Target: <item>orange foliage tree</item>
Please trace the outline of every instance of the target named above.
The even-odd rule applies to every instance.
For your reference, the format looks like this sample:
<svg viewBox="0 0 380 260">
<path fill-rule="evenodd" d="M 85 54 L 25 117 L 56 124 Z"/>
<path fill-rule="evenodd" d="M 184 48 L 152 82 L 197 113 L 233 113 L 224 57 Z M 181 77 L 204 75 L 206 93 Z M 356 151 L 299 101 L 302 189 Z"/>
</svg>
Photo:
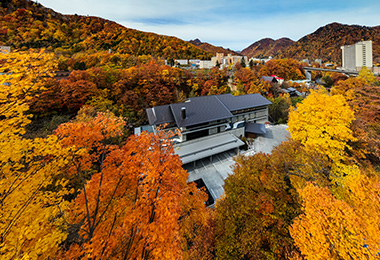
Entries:
<svg viewBox="0 0 380 260">
<path fill-rule="evenodd" d="M 203 202 L 205 199 L 204 194 L 197 190 L 195 186 L 186 184 L 187 174 L 182 168 L 182 164 L 178 156 L 174 156 L 172 147 L 165 134 L 155 135 L 144 133 L 139 136 L 131 136 L 122 148 L 107 145 L 106 140 L 116 136 L 120 128 L 118 120 L 96 116 L 95 121 L 91 120 L 84 125 L 80 122 L 63 125 L 56 131 L 65 145 L 73 145 L 82 151 L 74 162 L 70 172 L 81 176 L 83 186 L 77 198 L 71 203 L 70 210 L 66 213 L 69 224 L 80 226 L 76 239 L 72 241 L 69 249 L 62 255 L 69 259 L 81 257 L 109 258 L 150 259 L 181 259 L 184 251 L 192 256 L 195 238 L 195 226 L 204 227 L 208 225 L 208 216 Z M 91 176 L 89 181 L 85 182 L 83 178 L 86 174 Z M 94 168 L 93 163 L 99 165 Z"/>
<path fill-rule="evenodd" d="M 272 59 L 265 63 L 265 65 L 260 69 L 259 73 L 260 77 L 263 76 L 276 75 L 287 80 L 296 80 L 303 79 L 305 78 L 304 73 L 302 66 L 302 64 L 295 60 L 291 59 Z"/>
</svg>

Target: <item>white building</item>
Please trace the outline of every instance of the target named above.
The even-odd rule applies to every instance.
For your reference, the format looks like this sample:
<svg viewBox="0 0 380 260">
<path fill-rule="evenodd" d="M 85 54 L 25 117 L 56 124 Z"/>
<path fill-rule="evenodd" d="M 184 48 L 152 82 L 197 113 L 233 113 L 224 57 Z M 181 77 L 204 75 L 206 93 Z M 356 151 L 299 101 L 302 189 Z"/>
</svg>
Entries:
<svg viewBox="0 0 380 260">
<path fill-rule="evenodd" d="M 189 61 L 186 59 L 175 59 L 174 61 L 176 66 L 177 64 L 182 65 L 184 66 L 189 65 Z"/>
<path fill-rule="evenodd" d="M 359 71 L 362 67 L 366 67 L 372 69 L 373 65 L 372 48 L 372 41 L 362 41 L 352 45 L 341 46 L 342 52 L 342 65 L 343 69 L 348 70 Z"/>
<path fill-rule="evenodd" d="M 213 62 L 210 60 L 201 60 L 199 66 L 200 69 L 210 69 L 214 67 Z"/>
<path fill-rule="evenodd" d="M 247 67 L 248 63 L 248 58 L 245 56 L 234 56 L 230 54 L 228 54 L 225 57 L 223 53 L 216 53 L 216 56 L 211 59 L 213 66 L 216 66 L 218 62 L 222 67 L 230 65 L 233 66 L 237 64 L 237 63 L 241 63 L 242 58 L 243 58 L 246 64 Z"/>
</svg>

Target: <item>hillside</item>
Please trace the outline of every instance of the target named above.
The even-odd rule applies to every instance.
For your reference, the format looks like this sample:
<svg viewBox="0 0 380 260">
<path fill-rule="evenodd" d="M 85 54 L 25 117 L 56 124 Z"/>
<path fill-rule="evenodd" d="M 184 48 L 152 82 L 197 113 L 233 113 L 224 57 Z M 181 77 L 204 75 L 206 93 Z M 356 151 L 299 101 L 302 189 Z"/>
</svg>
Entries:
<svg viewBox="0 0 380 260">
<path fill-rule="evenodd" d="M 294 41 L 288 38 L 282 38 L 277 40 L 269 39 L 271 38 L 266 38 L 261 40 L 254 43 L 242 51 L 241 54 L 248 57 L 265 58 L 270 57 L 268 56 L 273 56 L 273 57 L 278 55 L 283 51 L 294 43 Z"/>
<path fill-rule="evenodd" d="M 205 51 L 209 52 L 214 55 L 217 53 L 221 53 L 235 55 L 240 55 L 238 56 L 242 55 L 238 53 L 229 49 L 225 49 L 225 48 L 212 45 L 208 43 L 202 42 L 198 39 L 194 39 L 196 40 L 191 40 L 188 42 L 199 48 Z"/>
<path fill-rule="evenodd" d="M 115 22 L 96 17 L 73 15 L 63 15 L 32 1 L 22 0 L 12 1 L 2 1 L 0 7 L 0 45 L 8 45 L 14 48 L 20 49 L 35 48 L 47 48 L 50 50 L 70 54 L 81 52 L 93 52 L 110 49 L 114 52 L 125 53 L 138 56 L 141 55 L 149 55 L 170 58 L 190 58 L 209 59 L 213 55 L 179 38 L 144 32 L 127 28 Z"/>
<path fill-rule="evenodd" d="M 373 53 L 374 63 L 380 62 L 380 27 L 370 27 L 355 25 L 346 25 L 337 23 L 334 23 L 321 27 L 314 32 L 302 38 L 290 46 L 277 57 L 287 57 L 297 59 L 307 59 L 312 60 L 320 58 L 324 61 L 332 61 L 340 64 L 341 60 L 341 51 L 340 46 L 346 45 L 350 45 L 363 40 L 373 40 Z"/>
</svg>

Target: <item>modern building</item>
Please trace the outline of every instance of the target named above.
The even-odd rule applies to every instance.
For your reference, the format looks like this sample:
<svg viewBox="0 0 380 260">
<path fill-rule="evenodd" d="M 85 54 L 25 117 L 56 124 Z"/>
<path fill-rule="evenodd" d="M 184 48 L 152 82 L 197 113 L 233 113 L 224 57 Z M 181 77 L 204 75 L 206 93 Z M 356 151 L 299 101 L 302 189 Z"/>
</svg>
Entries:
<svg viewBox="0 0 380 260">
<path fill-rule="evenodd" d="M 173 140 L 176 142 L 175 151 L 181 158 L 184 164 L 193 162 L 226 151 L 238 148 L 245 144 L 238 137 L 252 134 L 257 135 L 265 135 L 265 129 L 264 125 L 268 120 L 268 106 L 272 103 L 259 94 L 254 94 L 235 96 L 228 94 L 222 95 L 214 95 L 188 98 L 185 102 L 153 107 L 146 110 L 149 122 L 154 132 L 159 127 L 164 127 L 168 130 L 179 130 L 179 135 Z"/>
<path fill-rule="evenodd" d="M 373 65 L 372 46 L 372 41 L 362 41 L 352 45 L 341 46 L 342 52 L 342 68 L 345 70 L 360 71 L 362 67 L 366 67 L 372 69 Z"/>
</svg>

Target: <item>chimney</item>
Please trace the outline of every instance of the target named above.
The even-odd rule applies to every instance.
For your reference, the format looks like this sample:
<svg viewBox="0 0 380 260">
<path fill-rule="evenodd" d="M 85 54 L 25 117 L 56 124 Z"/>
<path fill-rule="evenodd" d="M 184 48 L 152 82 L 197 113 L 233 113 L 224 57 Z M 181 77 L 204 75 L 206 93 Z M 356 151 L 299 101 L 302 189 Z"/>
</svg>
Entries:
<svg viewBox="0 0 380 260">
<path fill-rule="evenodd" d="M 182 107 L 181 110 L 181 118 L 182 120 L 186 119 L 186 107 Z"/>
</svg>

